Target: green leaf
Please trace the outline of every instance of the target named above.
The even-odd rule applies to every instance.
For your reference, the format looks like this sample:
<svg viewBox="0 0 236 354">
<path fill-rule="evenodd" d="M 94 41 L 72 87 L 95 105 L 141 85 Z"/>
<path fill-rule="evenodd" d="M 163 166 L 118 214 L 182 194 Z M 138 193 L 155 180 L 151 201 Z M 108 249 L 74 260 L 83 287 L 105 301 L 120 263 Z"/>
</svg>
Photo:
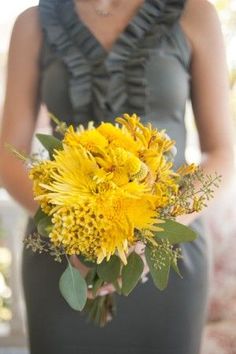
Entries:
<svg viewBox="0 0 236 354">
<path fill-rule="evenodd" d="M 87 284 L 85 280 L 81 275 L 78 269 L 76 269 L 70 265 L 68 265 L 68 266 L 62 275 L 60 279 L 59 284 L 60 291 L 62 295 L 72 309 L 79 311 L 82 311 L 86 303 L 87 299 Z"/>
<path fill-rule="evenodd" d="M 121 288 L 117 279 L 114 281 L 112 282 L 114 283 L 112 283 L 116 291 L 120 296 L 121 294 Z"/>
<path fill-rule="evenodd" d="M 169 276 L 171 260 L 170 261 L 170 256 L 161 250 L 151 248 L 147 246 L 146 245 L 145 254 L 146 258 L 149 269 L 154 283 L 159 290 L 163 290 L 167 287 Z"/>
<path fill-rule="evenodd" d="M 92 285 L 97 274 L 96 273 L 96 268 L 91 268 L 91 269 L 87 274 L 85 280 L 86 278 L 87 285 Z"/>
<path fill-rule="evenodd" d="M 46 216 L 47 218 L 47 214 L 44 213 L 40 207 L 39 207 L 37 211 L 34 216 L 34 221 L 36 226 L 38 226 L 39 223 L 41 219 L 45 218 Z"/>
<path fill-rule="evenodd" d="M 103 261 L 102 263 L 97 266 L 97 273 L 99 277 L 103 280 L 107 282 L 112 282 L 117 279 L 120 274 L 121 262 L 119 257 L 115 255 L 114 256 L 113 255 L 107 263 L 107 261 Z"/>
<path fill-rule="evenodd" d="M 129 256 L 127 260 L 127 265 L 124 266 L 122 270 L 122 293 L 127 296 L 128 296 L 137 284 L 143 271 L 144 267 L 143 261 L 142 260 L 140 256 L 134 252 L 129 255 Z"/>
<path fill-rule="evenodd" d="M 182 273 L 181 275 L 178 265 L 176 260 L 176 262 L 172 260 L 171 265 L 171 266 L 175 272 L 179 275 L 179 277 L 183 279 Z"/>
<path fill-rule="evenodd" d="M 44 216 L 46 217 L 41 218 L 38 223 L 37 228 L 38 232 L 41 236 L 48 237 L 49 234 L 51 230 L 53 225 L 52 226 L 51 218 L 48 216 Z"/>
<path fill-rule="evenodd" d="M 49 152 L 50 158 L 53 158 L 54 149 L 61 150 L 63 149 L 63 146 L 61 141 L 55 137 L 51 135 L 43 134 L 36 134 L 36 136 L 37 138 L 47 151 Z"/>
<path fill-rule="evenodd" d="M 186 226 L 175 221 L 171 220 L 165 220 L 165 223 L 161 224 L 161 227 L 165 230 L 157 232 L 155 236 L 157 240 L 164 239 L 168 239 L 168 240 L 171 244 L 175 244 L 185 242 L 190 242 L 196 239 L 197 235 L 193 230 Z"/>
</svg>

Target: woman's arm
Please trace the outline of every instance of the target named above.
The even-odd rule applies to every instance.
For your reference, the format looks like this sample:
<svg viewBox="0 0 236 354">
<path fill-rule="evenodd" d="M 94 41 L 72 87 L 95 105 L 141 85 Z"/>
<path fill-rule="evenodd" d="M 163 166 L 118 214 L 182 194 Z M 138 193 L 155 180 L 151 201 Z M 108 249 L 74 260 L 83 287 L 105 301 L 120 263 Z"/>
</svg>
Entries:
<svg viewBox="0 0 236 354">
<path fill-rule="evenodd" d="M 3 120 L 0 143 L 0 177 L 3 184 L 10 194 L 23 206 L 28 210 L 29 214 L 33 216 L 38 207 L 36 203 L 33 199 L 32 184 L 29 179 L 26 167 L 10 152 L 5 147 L 5 143 L 10 144 L 18 150 L 30 153 L 32 140 L 39 108 L 38 96 L 39 84 L 39 57 L 42 40 L 37 7 L 34 7 L 27 10 L 19 16 L 14 26 L 10 46 L 8 62 L 8 72 L 6 94 L 3 115 Z M 89 269 L 82 264 L 79 260 L 75 261 L 76 256 L 71 256 L 71 263 L 80 270 L 82 275 L 85 276 Z M 91 291 L 88 291 L 88 296 L 92 297 Z M 109 286 L 105 291 L 110 291 Z"/>
<path fill-rule="evenodd" d="M 38 98 L 39 80 L 39 56 L 42 38 L 38 17 L 38 9 L 35 7 L 29 9 L 19 16 L 15 24 L 12 35 L 9 53 L 8 66 L 8 73 L 6 93 L 3 116 L 3 121 L 0 142 L 0 177 L 3 184 L 10 194 L 33 215 L 37 209 L 37 205 L 33 198 L 32 189 L 32 185 L 28 177 L 28 174 L 24 164 L 5 148 L 5 143 L 10 144 L 18 150 L 30 153 L 32 140 L 35 128 L 36 118 L 38 114 L 39 106 Z M 72 265 L 80 270 L 81 274 L 85 277 L 89 269 L 81 263 L 75 255 L 70 257 Z M 111 283 L 100 288 L 97 294 L 104 295 L 116 291 Z M 93 298 L 92 292 L 88 289 L 88 297 Z"/>
<path fill-rule="evenodd" d="M 5 144 L 10 144 L 20 151 L 30 153 L 32 140 L 37 116 L 39 108 L 38 96 L 39 78 L 39 55 L 41 44 L 41 32 L 38 17 L 38 9 L 35 7 L 27 10 L 18 17 L 13 29 L 9 52 L 6 92 L 3 114 L 0 143 L 0 178 L 2 183 L 11 195 L 33 215 L 37 207 L 36 202 L 33 201 L 32 190 L 32 185 L 27 175 L 27 171 L 24 165 L 5 148 Z"/>
<path fill-rule="evenodd" d="M 222 176 L 222 181 L 220 190 L 230 179 L 234 165 L 232 135 L 233 129 L 229 101 L 229 87 L 225 54 L 224 43 L 219 20 L 213 5 L 205 0 L 187 0 L 185 12 L 181 21 L 182 26 L 190 42 L 192 49 L 191 74 L 192 79 L 191 88 L 191 96 L 193 109 L 200 140 L 200 145 L 202 153 L 202 161 L 201 166 L 206 174 L 213 174 L 216 172 Z M 190 223 L 198 214 L 194 214 L 186 217 L 180 218 L 180 222 Z"/>
</svg>

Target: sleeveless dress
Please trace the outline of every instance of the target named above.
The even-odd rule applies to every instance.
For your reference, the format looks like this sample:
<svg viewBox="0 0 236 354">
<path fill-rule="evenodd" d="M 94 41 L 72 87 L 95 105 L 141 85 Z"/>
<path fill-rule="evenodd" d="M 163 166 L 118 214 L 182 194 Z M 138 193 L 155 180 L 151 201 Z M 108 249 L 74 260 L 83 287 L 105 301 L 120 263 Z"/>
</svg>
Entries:
<svg viewBox="0 0 236 354">
<path fill-rule="evenodd" d="M 108 54 L 79 17 L 74 8 L 73 0 L 41 0 L 39 5 L 40 17 L 44 38 L 41 59 L 40 101 L 46 104 L 49 111 L 69 124 L 78 125 L 93 120 L 95 124 L 101 121 L 110 121 L 122 113 L 136 113 L 142 117 L 142 121 L 149 122 L 161 129 L 166 129 L 171 138 L 175 140 L 178 152 L 176 162 L 177 166 L 185 161 L 186 131 L 184 121 L 186 100 L 189 96 L 191 80 L 189 69 L 191 57 L 191 51 L 185 36 L 180 27 L 179 20 L 184 7 L 185 0 L 146 0 L 120 36 Z M 150 279 L 144 284 L 140 284 L 128 298 L 116 295 L 118 312 L 114 320 L 104 328 L 100 329 L 87 322 L 85 316 L 69 307 L 60 294 L 58 287 L 58 281 L 66 266 L 66 262 L 59 264 L 46 254 L 39 255 L 27 250 L 23 250 L 23 280 L 27 311 L 31 354 L 195 354 L 199 354 L 202 329 L 204 325 L 207 299 L 208 269 L 208 248 L 201 220 L 197 219 L 190 225 L 200 236 L 193 243 L 181 245 L 184 258 L 180 263 L 180 269 L 184 279 L 179 278 L 175 273 L 171 273 L 168 288 L 162 292 L 156 289 Z M 33 232 L 34 227 L 32 219 L 28 226 L 27 233 Z"/>
</svg>

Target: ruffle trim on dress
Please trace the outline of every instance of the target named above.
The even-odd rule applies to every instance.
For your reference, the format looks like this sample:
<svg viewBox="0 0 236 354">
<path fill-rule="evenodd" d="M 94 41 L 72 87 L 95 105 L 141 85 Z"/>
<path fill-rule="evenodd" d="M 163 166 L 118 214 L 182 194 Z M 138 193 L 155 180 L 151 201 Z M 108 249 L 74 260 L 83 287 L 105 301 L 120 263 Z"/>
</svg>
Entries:
<svg viewBox="0 0 236 354">
<path fill-rule="evenodd" d="M 123 106 L 140 114 L 145 113 L 146 98 L 148 94 L 147 82 L 145 78 L 145 73 L 148 51 L 143 50 L 142 44 L 150 35 L 159 38 L 167 33 L 181 15 L 186 0 L 146 0 L 133 18 L 118 38 L 112 48 L 108 53 L 80 18 L 75 9 L 73 0 L 40 0 L 40 13 L 42 26 L 49 44 L 56 53 L 64 62 L 70 74 L 70 96 L 72 105 L 75 112 L 82 107 L 90 104 L 99 106 L 99 111 L 108 109 L 114 113 L 121 112 Z"/>
<path fill-rule="evenodd" d="M 88 105 L 91 101 L 91 93 L 90 70 L 89 64 L 78 49 L 70 39 L 67 32 L 62 24 L 60 20 L 60 6 L 61 0 L 41 0 L 39 5 L 41 24 L 46 37 L 46 39 L 54 53 L 64 62 L 70 75 L 69 94 L 74 111 L 77 111 L 82 106 Z M 68 16 L 67 12 L 63 15 Z"/>
</svg>

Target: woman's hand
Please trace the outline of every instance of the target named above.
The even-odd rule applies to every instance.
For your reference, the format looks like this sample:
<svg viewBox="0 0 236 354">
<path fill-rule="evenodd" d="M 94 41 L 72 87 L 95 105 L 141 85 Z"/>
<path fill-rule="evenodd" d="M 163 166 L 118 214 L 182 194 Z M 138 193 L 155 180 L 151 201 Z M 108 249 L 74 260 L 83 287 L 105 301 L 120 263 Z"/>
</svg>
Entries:
<svg viewBox="0 0 236 354">
<path fill-rule="evenodd" d="M 144 265 L 143 274 L 142 272 L 141 279 L 142 283 L 143 283 L 148 280 L 146 275 L 147 275 L 149 271 L 144 253 L 145 249 L 145 245 L 141 242 L 138 242 L 136 246 L 130 248 L 130 253 L 134 251 L 138 254 L 139 254 L 143 261 Z M 88 267 L 83 264 L 76 255 L 72 255 L 71 257 L 70 255 L 70 261 L 73 267 L 79 270 L 81 275 L 85 278 L 91 268 Z M 103 285 L 97 292 L 96 296 L 103 296 L 114 293 L 116 290 L 113 284 L 112 283 L 108 283 L 108 284 Z M 92 290 L 88 289 L 88 298 L 90 299 L 94 299 L 95 297 L 92 292 Z M 121 278 L 116 279 L 121 287 Z"/>
<path fill-rule="evenodd" d="M 141 282 L 144 283 L 148 280 L 147 275 L 149 272 L 149 268 L 146 261 L 145 253 L 145 249 L 146 247 L 144 243 L 140 241 L 139 241 L 134 248 L 134 251 L 141 257 L 144 264 L 144 267 L 143 272 L 141 276 Z"/>
<path fill-rule="evenodd" d="M 199 215 L 200 217 L 200 213 L 195 212 L 191 214 L 187 214 L 181 215 L 176 217 L 176 221 L 179 223 L 184 225 L 187 226 L 193 222 Z"/>
<path fill-rule="evenodd" d="M 71 257 L 70 255 L 70 261 L 73 267 L 79 270 L 81 275 L 85 278 L 91 268 L 88 267 L 83 264 L 76 255 L 72 255 Z M 104 296 L 112 293 L 116 291 L 114 286 L 112 286 L 114 285 L 110 283 L 103 286 L 97 291 L 97 295 L 95 296 Z M 87 294 L 89 299 L 94 299 L 95 297 L 92 292 L 92 290 L 88 289 L 88 294 Z"/>
</svg>

